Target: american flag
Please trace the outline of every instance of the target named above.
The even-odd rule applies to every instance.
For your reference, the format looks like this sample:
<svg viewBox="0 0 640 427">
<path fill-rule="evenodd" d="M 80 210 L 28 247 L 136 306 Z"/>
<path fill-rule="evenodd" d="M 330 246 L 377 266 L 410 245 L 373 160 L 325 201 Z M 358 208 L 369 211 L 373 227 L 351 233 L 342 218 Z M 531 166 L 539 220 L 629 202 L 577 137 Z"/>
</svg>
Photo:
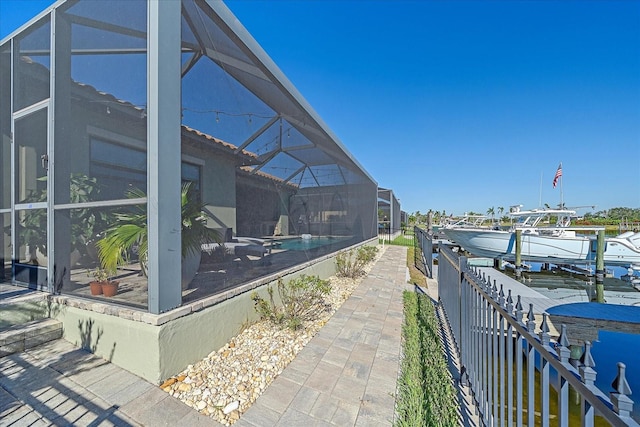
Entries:
<svg viewBox="0 0 640 427">
<path fill-rule="evenodd" d="M 553 188 L 556 188 L 558 180 L 562 175 L 562 165 L 560 162 L 560 165 L 558 167 L 553 180 Z"/>
</svg>

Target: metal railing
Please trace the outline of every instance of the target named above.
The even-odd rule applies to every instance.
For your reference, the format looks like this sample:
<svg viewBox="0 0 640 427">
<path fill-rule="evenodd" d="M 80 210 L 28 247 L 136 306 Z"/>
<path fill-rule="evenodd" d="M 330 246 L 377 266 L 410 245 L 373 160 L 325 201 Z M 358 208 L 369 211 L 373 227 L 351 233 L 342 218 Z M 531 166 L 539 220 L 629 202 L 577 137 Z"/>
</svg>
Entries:
<svg viewBox="0 0 640 427">
<path fill-rule="evenodd" d="M 429 278 L 433 278 L 433 239 L 432 234 L 425 230 L 414 226 L 414 264 L 423 274 Z"/>
<path fill-rule="evenodd" d="M 387 243 L 408 246 L 413 246 L 413 227 L 390 228 L 388 224 L 383 223 L 379 223 L 378 232 L 378 238 L 381 243 Z"/>
<path fill-rule="evenodd" d="M 439 298 L 452 330 L 461 361 L 463 374 L 460 380 L 471 388 L 481 418 L 485 425 L 502 426 L 507 425 L 550 426 L 550 420 L 554 418 L 554 425 L 569 426 L 569 387 L 573 389 L 580 400 L 580 424 L 593 427 L 596 417 L 615 426 L 639 426 L 631 417 L 633 402 L 630 398 L 631 391 L 625 376 L 625 365 L 618 362 L 618 374 L 612 385 L 613 391 L 608 396 L 595 386 L 596 371 L 589 341 L 585 342 L 583 356 L 575 368 L 570 361 L 570 347 L 565 325 L 562 324 L 560 336 L 554 342 L 550 338 L 547 312 L 542 314 L 542 321 L 536 331 L 533 303 L 529 305 L 528 313 L 524 312 L 520 295 L 514 298 L 510 291 L 505 295 L 503 286 L 480 274 L 477 269 L 469 267 L 466 258 L 443 246 L 439 251 L 438 270 L 438 284 Z M 557 394 L 557 406 L 551 414 L 550 393 Z"/>
</svg>

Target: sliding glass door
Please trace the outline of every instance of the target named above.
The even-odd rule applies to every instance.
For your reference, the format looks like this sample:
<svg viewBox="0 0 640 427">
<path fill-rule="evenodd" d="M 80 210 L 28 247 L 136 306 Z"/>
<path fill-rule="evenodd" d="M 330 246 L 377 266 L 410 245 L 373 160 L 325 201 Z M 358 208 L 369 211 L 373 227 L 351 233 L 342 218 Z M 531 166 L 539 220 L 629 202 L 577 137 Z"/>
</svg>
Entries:
<svg viewBox="0 0 640 427">
<path fill-rule="evenodd" d="M 14 113 L 13 118 L 13 178 L 14 204 L 12 232 L 12 267 L 14 279 L 17 284 L 47 291 L 49 245 L 47 239 L 48 203 L 48 180 L 49 158 L 48 144 L 49 138 L 49 101 L 45 100 Z"/>
</svg>

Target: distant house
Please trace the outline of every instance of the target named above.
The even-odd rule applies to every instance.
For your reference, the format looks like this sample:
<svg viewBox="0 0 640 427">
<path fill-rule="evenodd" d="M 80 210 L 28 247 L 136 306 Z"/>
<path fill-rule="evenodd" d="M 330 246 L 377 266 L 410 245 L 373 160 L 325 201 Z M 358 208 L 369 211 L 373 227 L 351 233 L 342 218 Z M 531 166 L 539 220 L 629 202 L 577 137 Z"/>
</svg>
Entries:
<svg viewBox="0 0 640 427">
<path fill-rule="evenodd" d="M 397 234 L 401 232 L 401 223 L 406 222 L 403 218 L 399 200 L 394 194 L 393 190 L 379 187 L 377 191 L 378 221 L 383 226 L 378 229 L 390 230 L 392 234 Z"/>
<path fill-rule="evenodd" d="M 279 277 L 304 273 L 328 276 L 334 272 L 333 256 L 342 249 L 374 242 L 377 234 L 376 201 L 377 185 L 221 1 L 184 0 L 180 2 L 76 0 L 59 1 L 0 43 L 0 281 L 43 291 L 61 308 L 57 315 L 65 324 L 65 339 L 78 343 L 93 335 L 95 352 L 156 383 L 224 344 L 254 312 L 248 291 L 262 290 Z M 138 214 L 148 232 L 148 259 L 142 259 L 138 243 L 126 252 L 114 274 L 121 285 L 116 297 L 90 294 L 88 272 L 100 266 L 97 244 L 115 225 Z M 186 258 L 182 257 L 181 184 L 188 184 L 193 190 L 189 196 L 203 205 L 208 227 L 219 231 L 219 241 L 203 244 L 195 278 L 182 285 Z"/>
</svg>

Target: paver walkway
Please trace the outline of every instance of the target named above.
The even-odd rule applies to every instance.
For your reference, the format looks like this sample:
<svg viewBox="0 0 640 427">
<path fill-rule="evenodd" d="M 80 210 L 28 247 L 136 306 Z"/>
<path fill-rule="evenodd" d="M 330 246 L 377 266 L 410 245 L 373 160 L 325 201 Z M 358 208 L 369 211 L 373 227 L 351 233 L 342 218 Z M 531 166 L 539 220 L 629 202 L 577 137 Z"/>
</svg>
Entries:
<svg viewBox="0 0 640 427">
<path fill-rule="evenodd" d="M 385 253 L 350 297 L 320 331 L 274 381 L 234 426 L 243 427 L 284 426 L 390 426 L 393 421 L 397 378 L 399 369 L 401 332 L 403 317 L 402 291 L 413 288 L 407 284 L 406 247 L 389 246 Z"/>
<path fill-rule="evenodd" d="M 352 295 L 240 420 L 234 425 L 241 427 L 328 425 L 351 426 L 390 426 L 393 420 L 400 351 L 402 315 L 402 290 L 411 288 L 406 282 L 406 248 L 390 246 Z M 20 353 L 0 358 L 0 426 L 42 426 L 57 425 L 92 426 L 220 426 L 216 421 L 200 414 L 154 385 L 63 340 L 58 340 Z"/>
<path fill-rule="evenodd" d="M 88 352 L 60 339 L 29 350 L 0 359 L 0 426 L 142 426 L 220 426 L 214 420 L 199 413 L 152 384 Z"/>
</svg>

